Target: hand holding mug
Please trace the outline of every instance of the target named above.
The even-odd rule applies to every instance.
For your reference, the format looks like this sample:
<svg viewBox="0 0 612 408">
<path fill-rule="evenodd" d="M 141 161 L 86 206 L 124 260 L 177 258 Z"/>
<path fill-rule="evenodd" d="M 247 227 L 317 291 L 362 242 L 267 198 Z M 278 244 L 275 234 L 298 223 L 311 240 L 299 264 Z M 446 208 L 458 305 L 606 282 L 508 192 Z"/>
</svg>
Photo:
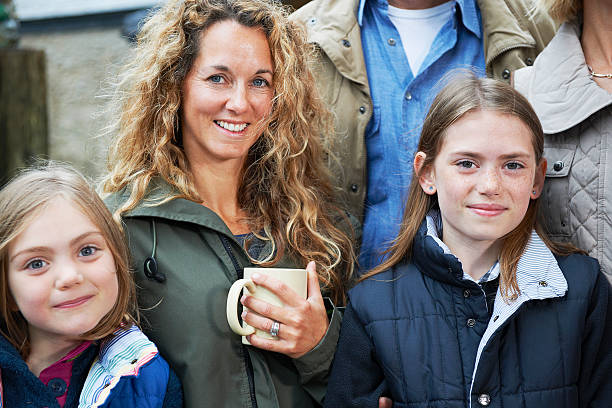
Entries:
<svg viewBox="0 0 612 408">
<path fill-rule="evenodd" d="M 275 337 L 252 334 L 247 335 L 247 339 L 253 346 L 267 350 L 281 353 L 293 358 L 301 357 L 315 347 L 325 335 L 329 324 L 320 289 L 315 262 L 310 262 L 307 267 L 307 298 L 300 296 L 283 281 L 262 273 L 255 273 L 251 275 L 252 283 L 266 289 L 273 294 L 282 302 L 282 306 L 277 306 L 251 295 L 244 294 L 240 301 L 245 307 L 242 317 L 243 321 L 257 330 L 261 333 L 269 333 L 277 328 Z M 230 302 L 228 297 L 228 322 L 230 318 L 229 306 Z M 275 322 L 278 322 L 279 326 L 274 328 Z"/>
</svg>

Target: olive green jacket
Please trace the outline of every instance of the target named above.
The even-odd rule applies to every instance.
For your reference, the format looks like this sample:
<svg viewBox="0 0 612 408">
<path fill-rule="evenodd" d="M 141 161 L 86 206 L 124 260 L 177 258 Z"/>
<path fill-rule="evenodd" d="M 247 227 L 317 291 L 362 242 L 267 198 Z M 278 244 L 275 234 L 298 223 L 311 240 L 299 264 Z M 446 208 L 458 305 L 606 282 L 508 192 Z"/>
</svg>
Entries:
<svg viewBox="0 0 612 408">
<path fill-rule="evenodd" d="M 362 49 L 360 27 L 356 19 L 359 0 L 314 0 L 292 13 L 292 18 L 304 25 L 310 42 L 316 44 L 319 50 L 319 57 L 313 68 L 320 93 L 333 112 L 335 119 L 335 136 L 332 141 L 334 155 L 331 159 L 330 167 L 335 177 L 338 190 L 350 213 L 362 221 L 367 176 L 364 134 L 372 113 L 372 104 Z M 489 76 L 509 81 L 512 71 L 533 63 L 537 55 L 554 35 L 556 26 L 547 15 L 535 13 L 531 19 L 526 17 L 530 12 L 527 0 L 477 0 L 482 16 L 486 71 Z"/>
<path fill-rule="evenodd" d="M 131 261 L 137 286 L 139 305 L 144 317 L 143 330 L 158 347 L 180 378 L 184 389 L 185 408 L 214 407 L 253 407 L 255 398 L 259 407 L 318 407 L 324 396 L 329 368 L 335 351 L 340 325 L 340 314 L 334 309 L 326 335 L 314 349 L 304 356 L 294 360 L 286 356 L 243 345 L 240 337 L 231 331 L 226 320 L 226 299 L 230 287 L 242 273 L 242 268 L 251 265 L 245 252 L 224 223 L 214 212 L 197 203 L 183 199 L 175 199 L 157 206 L 140 205 L 123 217 L 132 257 Z M 127 199 L 127 195 L 113 194 L 105 200 L 112 212 Z M 145 272 L 145 260 L 154 256 L 158 267 L 157 273 Z M 166 183 L 159 183 L 154 197 L 168 197 L 170 190 Z M 305 267 L 284 259 L 278 267 Z M 142 202 L 150 202 L 152 194 Z M 269 253 L 270 248 L 264 248 L 264 253 Z"/>
</svg>

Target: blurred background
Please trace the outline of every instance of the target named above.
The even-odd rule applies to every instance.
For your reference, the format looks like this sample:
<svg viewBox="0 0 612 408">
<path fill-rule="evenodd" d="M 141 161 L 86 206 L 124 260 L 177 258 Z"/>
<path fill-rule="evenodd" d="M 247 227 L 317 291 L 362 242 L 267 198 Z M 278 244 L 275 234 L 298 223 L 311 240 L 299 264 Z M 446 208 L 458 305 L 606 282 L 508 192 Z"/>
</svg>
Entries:
<svg viewBox="0 0 612 408">
<path fill-rule="evenodd" d="M 103 95 L 108 82 L 115 77 L 123 61 L 127 58 L 140 23 L 150 10 L 163 4 L 164 0 L 98 0 L 94 1 L 72 0 L 0 0 L 0 185 L 4 183 L 17 169 L 30 163 L 33 157 L 42 157 L 69 162 L 88 176 L 96 178 L 105 171 L 105 161 L 108 138 L 100 135 L 107 122 L 102 113 L 106 101 Z M 296 9 L 308 0 L 284 1 Z"/>
</svg>

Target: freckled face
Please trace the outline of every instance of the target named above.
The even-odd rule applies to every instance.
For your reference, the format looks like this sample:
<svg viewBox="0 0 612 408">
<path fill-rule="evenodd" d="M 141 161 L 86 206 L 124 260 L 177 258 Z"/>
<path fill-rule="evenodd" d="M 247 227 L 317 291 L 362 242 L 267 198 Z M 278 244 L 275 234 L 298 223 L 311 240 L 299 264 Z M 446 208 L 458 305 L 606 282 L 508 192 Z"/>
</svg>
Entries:
<svg viewBox="0 0 612 408">
<path fill-rule="evenodd" d="M 241 162 L 245 159 L 249 149 L 260 135 L 251 131 L 254 124 L 269 113 L 273 96 L 273 70 L 272 59 L 266 35 L 261 29 L 246 27 L 234 21 L 226 20 L 212 25 L 201 35 L 199 53 L 190 71 L 184 81 L 182 89 L 182 127 L 184 148 L 190 163 L 205 162 L 222 162 L 228 160 L 237 160 Z"/>
<path fill-rule="evenodd" d="M 37 344 L 41 341 L 72 341 L 78 336 L 94 328 L 115 305 L 118 295 L 118 283 L 114 258 L 100 230 L 71 202 L 59 197 L 53 200 L 32 219 L 27 227 L 8 247 L 9 258 L 8 277 L 9 289 L 20 311 L 28 323 L 31 344 Z"/>
<path fill-rule="evenodd" d="M 539 196 L 546 164 L 544 160 L 537 165 L 530 129 L 517 117 L 492 111 L 476 111 L 468 113 L 447 129 L 442 147 L 434 161 L 433 166 L 420 181 L 424 191 L 429 194 L 437 193 L 443 224 L 443 240 L 452 250 L 454 242 L 470 243 L 480 241 L 494 242 L 503 237 L 519 225 L 525 215 L 531 198 Z"/>
</svg>

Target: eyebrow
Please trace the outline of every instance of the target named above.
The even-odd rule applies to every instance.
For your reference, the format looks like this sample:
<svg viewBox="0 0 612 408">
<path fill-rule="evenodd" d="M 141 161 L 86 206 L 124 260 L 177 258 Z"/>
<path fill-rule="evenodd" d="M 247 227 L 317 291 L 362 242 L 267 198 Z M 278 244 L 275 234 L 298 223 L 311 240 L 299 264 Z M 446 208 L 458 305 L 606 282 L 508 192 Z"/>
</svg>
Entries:
<svg viewBox="0 0 612 408">
<path fill-rule="evenodd" d="M 529 157 L 529 153 L 521 152 L 512 152 L 510 153 L 504 154 L 498 157 L 505 160 L 512 159 L 527 157 Z M 479 159 L 483 157 L 483 155 L 478 152 L 468 151 L 459 151 L 457 152 L 453 152 L 452 155 L 466 156 Z"/>
<path fill-rule="evenodd" d="M 32 252 L 48 252 L 50 247 L 40 246 L 32 247 L 24 249 L 20 251 L 15 254 L 9 259 L 9 263 L 14 261 L 13 260 L 17 257 L 23 254 L 26 254 Z M 79 241 L 93 235 L 98 235 L 107 242 L 101 232 L 97 231 L 88 231 L 78 236 L 70 241 L 69 245 L 72 246 Z"/>
<path fill-rule="evenodd" d="M 213 65 L 212 68 L 213 68 L 220 71 L 226 72 L 230 72 L 230 70 L 227 66 L 223 65 Z M 273 75 L 273 73 L 271 70 L 265 69 L 260 69 L 256 71 L 255 75 L 267 73 L 271 75 Z"/>
</svg>

